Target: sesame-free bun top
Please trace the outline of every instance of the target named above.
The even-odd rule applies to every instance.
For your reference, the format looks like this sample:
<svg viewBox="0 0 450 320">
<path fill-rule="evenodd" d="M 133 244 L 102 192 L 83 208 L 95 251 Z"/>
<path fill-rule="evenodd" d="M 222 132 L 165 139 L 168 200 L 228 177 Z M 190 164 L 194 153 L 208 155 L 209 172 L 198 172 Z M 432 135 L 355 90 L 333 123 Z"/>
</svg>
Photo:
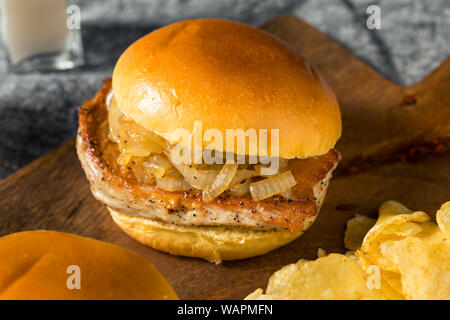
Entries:
<svg viewBox="0 0 450 320">
<path fill-rule="evenodd" d="M 144 258 L 124 248 L 104 242 L 71 234 L 52 231 L 31 231 L 11 234 L 0 238 L 0 299 L 35 299 L 39 300 L 48 299 L 64 300 L 81 299 L 177 299 L 177 295 L 162 275 Z M 68 266 L 79 266 L 79 280 L 80 289 L 68 289 L 67 281 L 71 286 L 78 284 L 75 278 L 68 279 L 78 271 Z"/>
<path fill-rule="evenodd" d="M 222 133 L 225 146 L 226 129 L 266 129 L 279 129 L 279 156 L 283 158 L 304 158 L 323 154 L 333 148 L 341 133 L 341 115 L 335 95 L 316 70 L 291 46 L 268 33 L 254 27 L 230 21 L 211 19 L 197 19 L 175 23 L 157 30 L 136 41 L 121 55 L 114 69 L 112 83 L 114 96 L 122 112 L 143 127 L 161 135 L 172 143 L 180 142 L 175 130 L 183 128 L 192 133 L 195 121 L 201 121 L 203 133 L 208 129 L 218 129 Z M 203 147 L 207 148 L 211 141 L 203 140 Z M 246 154 L 251 154 L 252 148 L 246 148 Z M 224 149 L 216 144 L 212 149 Z"/>
</svg>

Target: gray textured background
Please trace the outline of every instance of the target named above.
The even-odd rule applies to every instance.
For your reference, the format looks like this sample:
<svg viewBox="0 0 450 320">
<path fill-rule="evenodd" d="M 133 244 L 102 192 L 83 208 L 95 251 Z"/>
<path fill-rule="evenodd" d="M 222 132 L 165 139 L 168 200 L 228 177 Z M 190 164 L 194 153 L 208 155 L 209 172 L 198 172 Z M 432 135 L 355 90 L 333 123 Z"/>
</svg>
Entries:
<svg viewBox="0 0 450 320">
<path fill-rule="evenodd" d="M 226 1 L 208 0 L 108 0 L 79 0 L 82 13 L 82 33 L 87 65 L 77 70 L 59 73 L 16 75 L 7 73 L 4 49 L 0 47 L 0 178 L 4 177 L 73 136 L 76 131 L 76 109 L 86 98 L 91 98 L 101 85 L 101 80 L 111 74 L 115 61 L 123 50 L 132 42 L 155 28 L 177 20 L 198 17 L 219 17 L 259 25 L 276 15 L 288 13 L 297 15 L 331 36 L 393 81 L 405 85 L 417 82 L 440 64 L 450 53 L 450 0 L 396 0 L 374 1 L 352 0 L 247 0 L 230 0 Z M 368 30 L 366 26 L 366 7 L 371 4 L 378 4 L 381 8 L 382 30 Z"/>
</svg>

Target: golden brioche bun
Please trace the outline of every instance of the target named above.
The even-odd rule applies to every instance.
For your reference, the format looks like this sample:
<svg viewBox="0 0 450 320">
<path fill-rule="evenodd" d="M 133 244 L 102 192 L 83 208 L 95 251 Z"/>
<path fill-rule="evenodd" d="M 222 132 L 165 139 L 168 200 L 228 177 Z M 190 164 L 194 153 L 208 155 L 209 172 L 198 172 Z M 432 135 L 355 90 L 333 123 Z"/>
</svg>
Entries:
<svg viewBox="0 0 450 320">
<path fill-rule="evenodd" d="M 262 231 L 252 230 L 248 228 L 219 226 L 215 227 L 199 226 L 185 226 L 170 224 L 141 217 L 127 215 L 108 208 L 114 221 L 119 227 L 136 240 L 155 249 L 177 255 L 201 258 L 213 263 L 220 264 L 222 261 L 243 259 L 265 254 L 290 242 L 299 237 L 304 232 L 278 231 Z"/>
<path fill-rule="evenodd" d="M 226 129 L 279 129 L 279 157 L 284 158 L 304 158 L 324 154 L 333 148 L 341 133 L 341 115 L 335 95 L 316 70 L 293 48 L 279 39 L 257 28 L 226 20 L 198 19 L 179 22 L 159 29 L 133 43 L 122 55 L 115 66 L 112 83 L 114 95 L 122 112 L 142 126 L 162 136 L 173 144 L 179 142 L 175 130 L 182 128 L 193 133 L 194 121 L 202 121 L 203 131 L 216 128 L 226 137 Z M 216 146 L 212 149 L 223 151 L 225 147 Z M 204 140 L 203 149 L 212 142 Z M 246 155 L 250 152 L 247 145 Z M 236 153 L 236 149 L 227 151 Z"/>
<path fill-rule="evenodd" d="M 71 234 L 52 231 L 30 231 L 11 234 L 0 238 L 0 299 L 116 299 L 177 299 L 177 295 L 162 275 L 145 259 L 130 251 L 115 245 L 100 241 Z M 69 290 L 67 286 L 67 279 L 72 275 L 66 271 L 71 264 L 80 267 L 80 280 L 81 288 Z"/>
</svg>

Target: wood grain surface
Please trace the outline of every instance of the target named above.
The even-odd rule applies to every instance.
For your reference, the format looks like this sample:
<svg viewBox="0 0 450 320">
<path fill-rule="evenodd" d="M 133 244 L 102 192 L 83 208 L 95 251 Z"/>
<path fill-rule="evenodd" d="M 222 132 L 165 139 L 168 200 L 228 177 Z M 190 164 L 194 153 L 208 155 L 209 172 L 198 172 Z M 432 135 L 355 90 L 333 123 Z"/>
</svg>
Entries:
<svg viewBox="0 0 450 320">
<path fill-rule="evenodd" d="M 202 260 L 171 256 L 144 246 L 129 237 L 115 225 L 104 207 L 94 199 L 75 152 L 74 140 L 70 140 L 58 149 L 37 160 L 0 182 L 0 235 L 26 230 L 47 229 L 69 232 L 110 242 L 129 248 L 151 261 L 167 278 L 182 299 L 241 299 L 259 287 L 265 288 L 271 274 L 283 266 L 302 258 L 315 259 L 319 246 L 329 252 L 343 252 L 343 236 L 346 220 L 357 214 L 376 216 L 378 206 L 384 201 L 390 199 L 398 200 L 413 209 L 421 209 L 433 214 L 440 204 L 450 199 L 450 154 L 448 150 L 450 138 L 450 59 L 446 60 L 439 68 L 418 84 L 405 88 L 388 81 L 337 43 L 307 24 L 293 17 L 281 16 L 264 25 L 264 29 L 280 37 L 295 47 L 318 68 L 337 94 L 343 114 L 343 135 L 337 146 L 344 158 L 331 183 L 326 200 L 317 221 L 302 237 L 290 244 L 264 256 L 241 261 L 229 262 L 216 266 Z"/>
</svg>

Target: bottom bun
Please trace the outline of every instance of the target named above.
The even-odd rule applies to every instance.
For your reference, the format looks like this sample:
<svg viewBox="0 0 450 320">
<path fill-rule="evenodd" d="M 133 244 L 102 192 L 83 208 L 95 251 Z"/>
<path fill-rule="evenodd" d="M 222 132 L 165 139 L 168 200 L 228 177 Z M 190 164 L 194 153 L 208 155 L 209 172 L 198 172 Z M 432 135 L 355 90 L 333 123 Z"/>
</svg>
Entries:
<svg viewBox="0 0 450 320">
<path fill-rule="evenodd" d="M 278 231 L 272 230 L 266 231 L 252 230 L 248 228 L 230 227 L 200 227 L 180 226 L 152 220 L 142 217 L 123 214 L 108 208 L 114 221 L 119 225 L 119 227 L 136 240 L 155 249 L 175 255 L 202 258 L 210 262 L 218 264 L 226 260 L 238 260 L 265 254 L 290 242 L 299 237 L 304 232 Z"/>
</svg>

